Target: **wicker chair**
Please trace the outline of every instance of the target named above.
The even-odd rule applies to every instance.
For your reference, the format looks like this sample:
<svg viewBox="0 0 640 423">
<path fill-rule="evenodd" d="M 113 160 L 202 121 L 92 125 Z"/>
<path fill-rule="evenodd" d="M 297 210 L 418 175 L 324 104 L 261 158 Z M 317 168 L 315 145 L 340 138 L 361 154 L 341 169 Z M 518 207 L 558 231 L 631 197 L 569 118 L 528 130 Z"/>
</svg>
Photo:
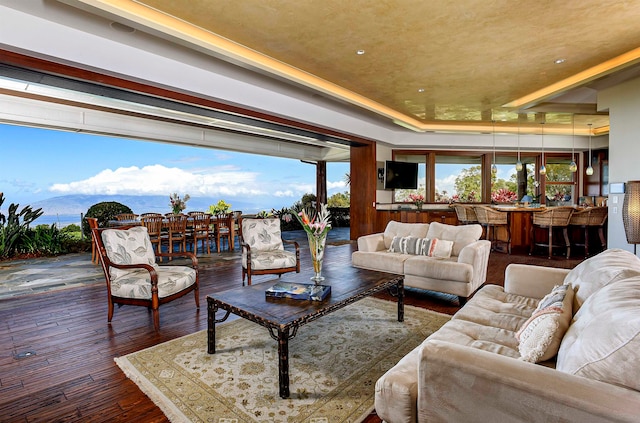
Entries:
<svg viewBox="0 0 640 423">
<path fill-rule="evenodd" d="M 509 213 L 499 211 L 487 206 L 474 206 L 473 208 L 477 217 L 478 223 L 485 228 L 485 239 L 491 241 L 492 245 L 492 251 L 496 250 L 497 244 L 502 243 L 506 244 L 506 252 L 511 255 L 511 234 L 509 218 Z M 503 227 L 506 232 L 506 241 L 498 239 L 496 228 Z"/>
<path fill-rule="evenodd" d="M 543 246 L 548 248 L 548 258 L 552 258 L 553 248 L 557 247 L 562 248 L 566 248 L 566 258 L 570 258 L 570 243 L 568 235 L 568 228 L 571 217 L 574 211 L 574 207 L 555 207 L 538 212 L 533 213 L 531 231 L 531 242 L 529 255 L 532 255 L 536 246 Z M 548 233 L 547 243 L 537 242 L 535 237 L 536 229 L 546 229 Z M 564 245 L 554 244 L 553 237 L 553 232 L 561 229 L 564 240 Z"/>
<path fill-rule="evenodd" d="M 606 240 L 604 234 L 604 226 L 608 217 L 608 207 L 591 207 L 583 210 L 575 211 L 572 215 L 569 224 L 569 228 L 574 228 L 581 229 L 584 234 L 584 243 L 573 242 L 574 246 L 584 247 L 585 254 L 585 258 L 589 256 L 589 234 L 590 230 L 595 228 L 597 229 L 600 242 L 600 250 L 606 249 Z"/>
<path fill-rule="evenodd" d="M 453 206 L 456 213 L 457 217 L 459 223 L 464 225 L 469 224 L 475 224 L 479 223 L 473 206 L 457 204 Z"/>
</svg>

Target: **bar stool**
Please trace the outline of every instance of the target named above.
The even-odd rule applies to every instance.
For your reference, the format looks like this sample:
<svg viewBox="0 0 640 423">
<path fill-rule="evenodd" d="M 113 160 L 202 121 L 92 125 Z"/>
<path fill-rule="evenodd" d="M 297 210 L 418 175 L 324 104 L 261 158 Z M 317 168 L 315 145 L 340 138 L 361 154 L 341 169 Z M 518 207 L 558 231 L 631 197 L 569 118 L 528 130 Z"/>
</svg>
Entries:
<svg viewBox="0 0 640 423">
<path fill-rule="evenodd" d="M 608 217 L 608 207 L 591 207 L 583 210 L 574 211 L 571 217 L 569 224 L 570 228 L 577 228 L 582 230 L 584 234 L 584 243 L 573 242 L 574 246 L 584 247 L 585 253 L 585 258 L 589 256 L 589 235 L 590 229 L 598 228 L 597 229 L 600 241 L 600 250 L 606 248 L 606 240 L 604 236 L 604 226 Z"/>
<path fill-rule="evenodd" d="M 553 247 L 559 247 L 566 248 L 566 258 L 568 259 L 570 255 L 570 243 L 568 235 L 568 230 L 569 222 L 574 211 L 574 207 L 553 207 L 540 212 L 534 212 L 532 217 L 531 236 L 531 242 L 529 255 L 532 255 L 536 246 L 548 247 L 548 258 L 552 257 Z M 546 229 L 548 233 L 548 239 L 547 243 L 537 242 L 535 236 L 536 232 L 536 228 L 541 229 Z M 553 237 L 554 230 L 560 229 L 564 239 L 564 245 L 554 244 Z"/>
<path fill-rule="evenodd" d="M 478 219 L 474 210 L 473 206 L 457 204 L 453 206 L 457 216 L 459 223 L 463 225 L 472 224 L 478 224 Z"/>
<path fill-rule="evenodd" d="M 499 243 L 505 243 L 507 246 L 507 253 L 511 255 L 511 235 L 509 217 L 509 213 L 499 211 L 487 206 L 474 206 L 474 210 L 479 224 L 485 228 L 485 239 L 491 241 L 492 245 L 492 251 L 496 250 L 495 246 Z M 507 239 L 506 241 L 500 240 L 497 236 L 496 229 L 500 227 L 506 228 Z"/>
</svg>

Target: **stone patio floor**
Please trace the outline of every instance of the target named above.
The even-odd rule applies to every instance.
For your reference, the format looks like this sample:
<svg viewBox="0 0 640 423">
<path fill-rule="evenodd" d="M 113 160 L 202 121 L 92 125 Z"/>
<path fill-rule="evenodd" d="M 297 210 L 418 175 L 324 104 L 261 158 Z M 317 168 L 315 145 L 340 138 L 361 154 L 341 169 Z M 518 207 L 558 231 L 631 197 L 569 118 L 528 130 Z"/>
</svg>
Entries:
<svg viewBox="0 0 640 423">
<path fill-rule="evenodd" d="M 0 300 L 19 296 L 39 293 L 97 283 L 104 283 L 104 277 L 101 266 L 92 264 L 90 251 L 89 253 L 68 254 L 54 257 L 14 260 L 0 262 Z M 199 266 L 207 267 L 220 260 L 240 260 L 241 254 L 237 241 L 235 251 L 215 252 L 208 254 L 198 254 Z M 349 242 L 350 228 L 333 228 L 329 233 L 327 241 L 328 245 L 337 245 Z M 308 242 L 304 231 L 288 231 L 283 233 L 283 238 L 299 241 L 301 250 L 308 249 Z"/>
</svg>

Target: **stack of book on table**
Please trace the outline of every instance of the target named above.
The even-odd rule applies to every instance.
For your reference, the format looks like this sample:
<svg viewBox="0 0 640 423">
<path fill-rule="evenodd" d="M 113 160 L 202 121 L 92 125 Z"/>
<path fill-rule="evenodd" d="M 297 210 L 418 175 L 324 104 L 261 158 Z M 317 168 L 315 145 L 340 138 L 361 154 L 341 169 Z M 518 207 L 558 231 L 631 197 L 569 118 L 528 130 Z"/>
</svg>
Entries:
<svg viewBox="0 0 640 423">
<path fill-rule="evenodd" d="M 286 282 L 279 282 L 266 290 L 265 293 L 267 298 L 287 298 L 305 300 L 322 301 L 331 293 L 331 287 L 323 285 L 306 284 Z"/>
</svg>

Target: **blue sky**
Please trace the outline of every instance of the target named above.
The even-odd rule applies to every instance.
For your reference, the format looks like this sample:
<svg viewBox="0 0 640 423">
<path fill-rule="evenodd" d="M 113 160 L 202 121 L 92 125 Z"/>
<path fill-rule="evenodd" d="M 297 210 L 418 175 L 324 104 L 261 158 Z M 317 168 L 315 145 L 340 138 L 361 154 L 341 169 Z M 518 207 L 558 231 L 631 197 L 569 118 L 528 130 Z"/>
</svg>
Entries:
<svg viewBox="0 0 640 423">
<path fill-rule="evenodd" d="M 75 194 L 106 195 L 168 195 L 174 191 L 183 196 L 221 198 L 232 204 L 236 197 L 245 201 L 255 199 L 256 204 L 277 208 L 290 206 L 306 193 L 315 192 L 315 166 L 295 160 L 218 150 L 149 142 L 0 124 L 1 153 L 0 157 L 0 191 L 5 192 L 6 204 L 17 203 L 24 205 L 52 197 Z M 349 163 L 327 163 L 328 196 L 348 190 L 343 176 L 349 172 Z"/>
</svg>

